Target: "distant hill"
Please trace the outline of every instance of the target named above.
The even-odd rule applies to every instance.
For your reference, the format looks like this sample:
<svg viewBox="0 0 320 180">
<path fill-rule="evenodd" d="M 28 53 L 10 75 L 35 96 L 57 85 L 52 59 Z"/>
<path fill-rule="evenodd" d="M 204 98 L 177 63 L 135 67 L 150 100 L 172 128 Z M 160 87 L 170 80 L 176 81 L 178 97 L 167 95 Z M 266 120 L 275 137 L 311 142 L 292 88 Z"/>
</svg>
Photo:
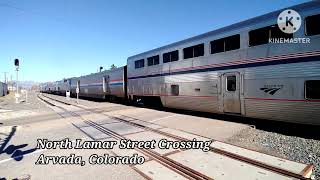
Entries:
<svg viewBox="0 0 320 180">
<path fill-rule="evenodd" d="M 36 86 L 37 86 L 41 83 L 37 82 L 31 81 L 19 81 L 19 85 L 20 89 L 22 87 L 24 89 L 31 89 L 31 87 Z M 16 86 L 15 84 L 15 80 L 13 83 L 14 88 Z M 10 82 L 8 82 L 8 85 L 11 86 Z"/>
</svg>

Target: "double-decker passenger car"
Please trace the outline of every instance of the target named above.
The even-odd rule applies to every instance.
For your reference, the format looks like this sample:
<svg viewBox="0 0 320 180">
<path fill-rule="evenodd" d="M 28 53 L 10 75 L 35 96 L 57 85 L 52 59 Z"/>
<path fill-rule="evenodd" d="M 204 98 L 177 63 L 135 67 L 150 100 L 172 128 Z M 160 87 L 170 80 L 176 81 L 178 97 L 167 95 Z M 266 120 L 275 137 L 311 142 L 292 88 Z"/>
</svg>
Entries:
<svg viewBox="0 0 320 180">
<path fill-rule="evenodd" d="M 51 82 L 46 82 L 48 83 L 42 83 L 40 86 L 40 90 L 41 92 L 50 93 L 54 93 L 55 91 L 55 84 Z"/>
<path fill-rule="evenodd" d="M 313 1 L 288 8 L 298 12 L 301 16 L 302 25 L 299 30 L 292 34 L 282 33 L 277 24 L 278 15 L 284 10 L 276 11 L 191 38 L 139 54 L 128 58 L 127 62 L 128 72 L 128 98 L 132 100 L 141 99 L 146 101 L 151 100 L 159 100 L 163 106 L 168 107 L 218 113 L 229 113 L 243 116 L 285 121 L 314 124 L 320 124 L 320 5 L 319 1 Z M 305 43 L 275 43 L 268 40 L 273 38 L 283 38 L 287 39 L 298 38 L 307 38 Z"/>
<path fill-rule="evenodd" d="M 98 73 L 94 73 L 89 75 L 68 79 L 70 82 L 70 88 L 72 96 L 76 96 L 76 89 L 79 88 L 79 97 L 88 97 L 108 99 L 122 98 L 126 97 L 125 93 L 127 88 L 126 79 L 127 79 L 126 75 L 127 69 L 126 71 L 126 66 L 118 68 L 104 71 Z"/>
</svg>

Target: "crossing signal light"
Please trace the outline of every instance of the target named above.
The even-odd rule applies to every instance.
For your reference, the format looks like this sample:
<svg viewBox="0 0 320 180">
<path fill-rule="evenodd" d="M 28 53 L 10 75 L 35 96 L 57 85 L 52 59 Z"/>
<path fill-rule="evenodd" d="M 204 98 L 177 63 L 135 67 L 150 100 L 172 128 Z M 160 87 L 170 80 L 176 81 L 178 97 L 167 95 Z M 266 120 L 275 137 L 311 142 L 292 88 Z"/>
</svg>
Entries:
<svg viewBox="0 0 320 180">
<path fill-rule="evenodd" d="M 14 62 L 15 66 L 19 66 L 19 59 L 15 59 Z"/>
</svg>

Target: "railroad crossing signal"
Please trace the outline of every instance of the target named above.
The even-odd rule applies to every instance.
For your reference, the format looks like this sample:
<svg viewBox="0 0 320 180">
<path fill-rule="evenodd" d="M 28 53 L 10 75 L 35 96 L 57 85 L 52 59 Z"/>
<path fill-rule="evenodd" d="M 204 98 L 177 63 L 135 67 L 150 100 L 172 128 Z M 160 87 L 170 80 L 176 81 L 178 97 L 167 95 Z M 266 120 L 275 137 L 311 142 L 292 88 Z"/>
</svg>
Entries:
<svg viewBox="0 0 320 180">
<path fill-rule="evenodd" d="M 16 79 L 17 77 L 16 84 L 16 95 L 15 93 L 16 99 L 16 103 L 19 103 L 19 97 L 20 97 L 19 93 L 18 78 L 19 64 L 19 59 L 15 59 L 14 62 L 15 67 L 16 65 Z"/>
<path fill-rule="evenodd" d="M 19 67 L 19 59 L 15 59 L 14 61 L 14 65 L 17 67 Z"/>
</svg>

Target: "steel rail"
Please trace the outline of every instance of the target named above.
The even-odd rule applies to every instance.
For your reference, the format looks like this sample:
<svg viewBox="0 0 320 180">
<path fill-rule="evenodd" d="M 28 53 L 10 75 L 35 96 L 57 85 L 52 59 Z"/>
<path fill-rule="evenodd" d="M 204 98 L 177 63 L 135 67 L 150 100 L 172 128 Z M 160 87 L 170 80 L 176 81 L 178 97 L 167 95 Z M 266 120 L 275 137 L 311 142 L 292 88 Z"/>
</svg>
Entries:
<svg viewBox="0 0 320 180">
<path fill-rule="evenodd" d="M 134 148 L 137 150 L 150 157 L 154 160 L 177 173 L 189 179 L 204 180 L 213 180 L 213 179 L 195 170 L 181 164 L 173 160 L 154 151 L 147 149 L 142 149 Z M 98 124 L 92 121 L 85 120 L 84 122 L 90 126 L 109 136 L 119 140 L 124 139 L 128 139 L 121 135 Z M 48 96 L 43 96 L 45 97 L 52 100 L 63 103 L 64 104 L 71 105 L 73 104 L 66 103 L 56 99 L 47 97 Z M 77 117 L 81 116 L 76 113 L 72 112 L 70 112 L 70 114 L 76 117 Z M 45 101 L 55 106 L 54 104 L 47 101 Z M 69 111 L 64 108 L 63 109 L 65 110 L 69 112 Z"/>
<path fill-rule="evenodd" d="M 139 149 L 135 148 L 139 151 L 151 157 L 156 161 L 163 165 L 180 174 L 190 179 L 196 179 L 211 180 L 213 179 L 201 173 L 179 163 L 169 158 L 149 149 Z M 110 136 L 119 140 L 124 139 L 128 139 L 121 135 L 98 124 L 94 122 L 89 120 L 90 121 L 84 121 L 84 122 L 102 132 Z"/>
<path fill-rule="evenodd" d="M 210 151 L 213 152 L 229 157 L 233 159 L 248 163 L 249 164 L 281 174 L 287 176 L 297 178 L 302 180 L 306 180 L 311 179 L 305 176 L 310 173 L 306 172 L 312 170 L 313 166 L 312 165 L 308 165 L 306 169 L 306 171 L 302 171 L 299 175 L 299 173 L 295 173 L 284 169 L 267 164 L 256 160 L 252 159 L 236 154 L 216 148 L 212 147 L 210 147 Z M 45 96 L 46 97 L 53 100 L 69 105 L 72 105 L 92 112 L 101 114 L 113 119 L 141 128 L 161 134 L 178 140 L 185 141 L 190 141 L 190 139 L 188 139 L 175 135 L 168 133 L 152 128 L 139 124 L 123 119 L 114 116 L 110 116 L 105 114 L 101 112 L 98 112 L 92 109 L 86 109 L 83 107 L 74 104 L 63 102 L 63 101 L 52 98 Z M 217 140 L 211 139 L 215 142 Z M 138 120 L 140 119 L 135 119 Z"/>
</svg>

